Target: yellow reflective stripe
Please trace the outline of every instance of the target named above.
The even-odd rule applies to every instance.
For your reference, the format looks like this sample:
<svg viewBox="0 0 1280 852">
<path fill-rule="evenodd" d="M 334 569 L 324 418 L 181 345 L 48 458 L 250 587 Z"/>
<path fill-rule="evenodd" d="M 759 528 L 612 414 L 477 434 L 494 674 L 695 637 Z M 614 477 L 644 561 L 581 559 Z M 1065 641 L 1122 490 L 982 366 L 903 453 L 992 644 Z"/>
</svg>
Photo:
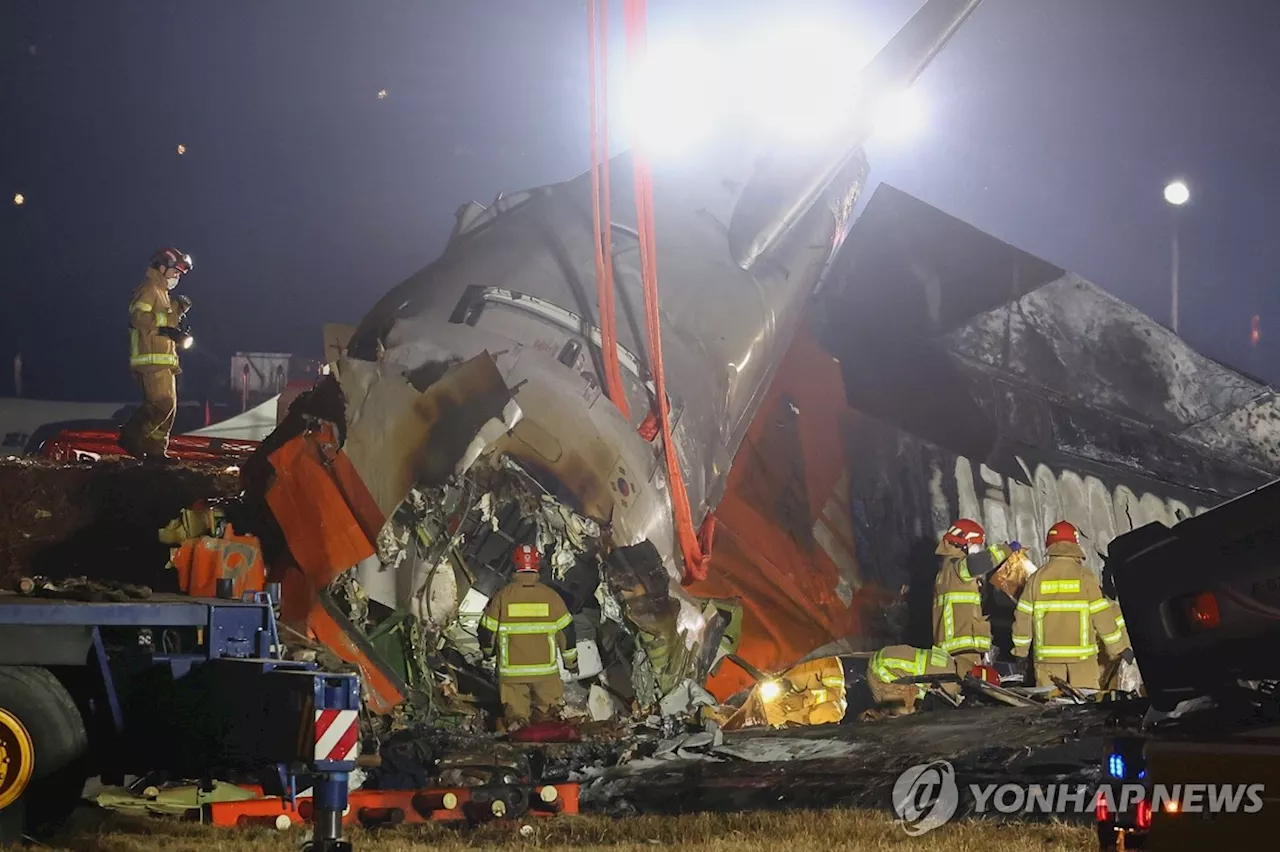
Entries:
<svg viewBox="0 0 1280 852">
<path fill-rule="evenodd" d="M 157 327 L 167 327 L 168 325 L 166 312 L 161 311 L 155 311 L 155 323 Z"/>
<path fill-rule="evenodd" d="M 540 622 L 516 623 L 504 623 L 498 625 L 497 631 L 502 634 L 525 635 L 553 635 L 559 631 L 558 623 Z"/>
<path fill-rule="evenodd" d="M 499 622 L 491 616 L 485 615 L 480 619 L 480 625 L 491 631 L 497 631 L 499 627 Z"/>
<path fill-rule="evenodd" d="M 956 636 L 946 640 L 940 646 L 942 650 L 950 653 L 959 650 L 969 649 L 984 650 L 989 650 L 991 646 L 991 641 L 990 637 L 972 635 L 970 636 Z"/>
<path fill-rule="evenodd" d="M 149 354 L 145 355 L 131 355 L 130 360 L 131 366 L 177 366 L 179 362 L 177 355 L 165 354 Z"/>
<path fill-rule="evenodd" d="M 936 596 L 935 603 L 942 608 L 943 626 L 942 646 L 949 650 L 958 647 L 966 647 L 973 637 L 956 637 L 954 605 L 971 605 L 981 607 L 981 596 L 978 592 L 968 591 L 954 591 L 942 593 Z"/>
<path fill-rule="evenodd" d="M 153 311 L 153 306 L 147 303 L 139 301 L 134 303 L 130 306 L 130 313 L 137 311 L 140 312 L 149 312 Z"/>
<path fill-rule="evenodd" d="M 1113 645 L 1119 642 L 1123 634 L 1123 626 L 1119 627 L 1112 633 L 1105 634 L 1101 636 L 1104 643 L 1108 645 Z"/>
<path fill-rule="evenodd" d="M 548 648 L 547 663 L 521 664 L 510 664 L 509 641 L 512 634 L 537 635 L 532 631 L 506 631 L 506 627 L 521 627 L 526 625 L 504 625 L 499 626 L 499 635 L 500 649 L 498 671 L 499 675 L 530 676 L 558 674 L 559 670 L 556 660 L 556 646 L 553 633 L 549 633 L 544 630 L 538 631 L 546 636 Z"/>
<path fill-rule="evenodd" d="M 962 560 L 958 566 L 958 571 L 959 575 L 964 582 L 969 582 L 973 579 L 967 567 L 967 560 Z"/>
<path fill-rule="evenodd" d="M 1032 640 L 1030 636 L 1020 636 L 1014 635 L 1012 639 L 1013 644 L 1018 647 L 1029 646 Z"/>
<path fill-rule="evenodd" d="M 952 663 L 951 658 L 945 650 L 940 648 L 935 647 L 930 649 L 930 662 L 934 667 L 943 668 L 949 667 Z"/>
<path fill-rule="evenodd" d="M 835 688 L 842 688 L 846 686 L 844 676 L 830 676 L 828 677 L 821 678 L 821 683 L 825 686 Z"/>
<path fill-rule="evenodd" d="M 1045 645 L 1044 617 L 1050 612 L 1073 613 L 1077 614 L 1079 620 L 1078 645 L 1073 647 L 1084 647 L 1089 638 L 1090 614 L 1088 602 L 1080 600 L 1064 601 L 1043 601 L 1037 600 L 1034 604 L 1034 638 L 1038 649 L 1042 647 L 1054 647 Z M 1041 652 L 1037 649 L 1037 658 Z"/>
<path fill-rule="evenodd" d="M 576 646 L 575 647 L 569 648 L 562 652 L 562 656 L 566 662 L 571 662 L 577 659 L 578 653 Z"/>
<path fill-rule="evenodd" d="M 1032 604 L 1024 599 L 1019 599 L 1016 609 L 1027 614 L 1034 614 L 1034 609 Z"/>
<path fill-rule="evenodd" d="M 1039 586 L 1039 592 L 1046 594 L 1055 594 L 1080 593 L 1080 581 L 1077 579 L 1062 579 L 1060 580 L 1042 580 Z"/>
<path fill-rule="evenodd" d="M 525 665 L 503 664 L 499 665 L 499 674 L 510 676 L 536 676 L 559 675 L 559 668 L 555 663 L 542 665 Z"/>
<path fill-rule="evenodd" d="M 1094 645 L 1087 646 L 1055 646 L 1037 647 L 1035 653 L 1036 659 L 1049 658 L 1066 658 L 1083 660 L 1097 655 L 1099 649 Z"/>
<path fill-rule="evenodd" d="M 139 345 L 140 340 L 138 329 L 130 329 L 130 350 L 131 358 L 138 355 Z"/>
<path fill-rule="evenodd" d="M 899 658 L 885 657 L 882 651 L 876 653 L 871 660 L 871 667 L 880 679 L 886 683 L 891 683 L 900 677 L 912 674 L 923 674 L 923 651 L 918 652 L 916 661 Z M 918 671 L 917 669 L 917 660 L 921 663 Z M 898 673 L 894 673 L 895 668 Z"/>
<path fill-rule="evenodd" d="M 557 632 L 566 628 L 572 623 L 572 616 L 567 613 L 551 625 Z"/>
<path fill-rule="evenodd" d="M 811 692 L 814 704 L 819 704 L 827 702 L 827 693 L 825 689 L 813 689 Z"/>
<path fill-rule="evenodd" d="M 1109 608 L 1110 603 L 1106 598 L 1101 598 L 1089 603 L 1089 609 L 1091 613 L 1099 613 L 1104 611 Z"/>
<path fill-rule="evenodd" d="M 546 618 L 550 615 L 548 603 L 534 603 L 511 603 L 507 605 L 507 616 L 513 618 L 535 618 L 539 617 Z"/>
</svg>

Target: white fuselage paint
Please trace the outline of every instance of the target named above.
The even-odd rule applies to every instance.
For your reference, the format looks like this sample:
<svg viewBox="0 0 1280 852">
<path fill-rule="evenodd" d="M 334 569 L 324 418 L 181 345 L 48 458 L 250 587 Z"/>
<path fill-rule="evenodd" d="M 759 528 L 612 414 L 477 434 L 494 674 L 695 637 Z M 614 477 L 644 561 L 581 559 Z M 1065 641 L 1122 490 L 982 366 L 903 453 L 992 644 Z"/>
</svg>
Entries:
<svg viewBox="0 0 1280 852">
<path fill-rule="evenodd" d="M 1208 506 L 1190 507 L 1185 503 L 1148 493 L 1139 495 L 1125 485 L 1110 488 L 1094 475 L 1083 475 L 1071 470 L 1054 471 L 1043 462 L 1032 468 L 1021 458 L 1017 459 L 1034 486 L 1003 476 L 985 465 L 957 457 L 952 473 L 955 482 L 958 506 L 951 506 L 941 482 L 947 473 L 937 461 L 932 465 L 930 493 L 935 524 L 940 517 L 939 536 L 954 514 L 979 521 L 986 529 L 989 542 L 1016 540 L 1023 544 L 1038 565 L 1044 562 L 1043 541 L 1050 526 L 1063 519 L 1075 524 L 1087 538 L 1084 544 L 1090 566 L 1096 571 L 1102 568 L 1102 557 L 1114 537 L 1156 521 L 1170 526 L 1207 510 Z"/>
</svg>

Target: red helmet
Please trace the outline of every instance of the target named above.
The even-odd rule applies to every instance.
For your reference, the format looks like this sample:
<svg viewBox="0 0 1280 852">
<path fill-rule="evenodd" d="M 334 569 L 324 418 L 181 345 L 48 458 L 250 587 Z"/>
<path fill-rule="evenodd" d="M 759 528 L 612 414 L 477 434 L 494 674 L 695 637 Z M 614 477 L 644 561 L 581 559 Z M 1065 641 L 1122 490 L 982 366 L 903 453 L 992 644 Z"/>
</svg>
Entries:
<svg viewBox="0 0 1280 852">
<path fill-rule="evenodd" d="M 191 256 L 176 248 L 166 247 L 157 250 L 152 256 L 151 265 L 155 268 L 164 271 L 175 269 L 184 274 L 193 271 L 194 265 Z"/>
<path fill-rule="evenodd" d="M 1079 530 L 1072 524 L 1065 521 L 1060 521 L 1052 526 L 1047 533 L 1045 543 L 1046 548 L 1055 544 L 1066 543 L 1079 544 Z"/>
<path fill-rule="evenodd" d="M 985 532 L 982 526 L 975 521 L 965 518 L 961 518 L 954 522 L 952 526 L 947 530 L 943 537 L 943 541 L 956 546 L 963 550 L 967 550 L 972 546 L 982 546 L 985 542 Z"/>
<path fill-rule="evenodd" d="M 534 546 L 527 544 L 516 546 L 513 552 L 512 558 L 518 572 L 538 573 L 540 569 L 540 554 Z"/>
</svg>

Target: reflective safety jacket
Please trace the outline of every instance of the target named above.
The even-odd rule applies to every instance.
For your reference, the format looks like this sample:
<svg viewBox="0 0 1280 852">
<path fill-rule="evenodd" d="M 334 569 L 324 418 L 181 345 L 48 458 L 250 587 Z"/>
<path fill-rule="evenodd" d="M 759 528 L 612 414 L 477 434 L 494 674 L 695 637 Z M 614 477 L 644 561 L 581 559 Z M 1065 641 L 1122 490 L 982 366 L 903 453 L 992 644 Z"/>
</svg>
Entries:
<svg viewBox="0 0 1280 852">
<path fill-rule="evenodd" d="M 885 684 L 892 684 L 900 678 L 939 674 L 957 674 L 957 663 L 947 652 L 936 646 L 929 649 L 921 649 L 906 645 L 897 645 L 884 648 L 876 652 L 868 662 L 867 677 L 876 679 Z M 927 684 L 916 684 L 918 694 L 922 698 L 928 691 Z"/>
<path fill-rule="evenodd" d="M 1031 576 L 1017 605 L 1012 635 L 1014 656 L 1024 657 L 1034 648 L 1034 660 L 1050 663 L 1070 663 L 1096 658 L 1099 652 L 1098 642 L 1105 644 L 1110 655 L 1118 655 L 1129 647 L 1128 636 L 1118 606 L 1103 595 L 1094 572 L 1084 565 L 1085 556 L 1079 545 L 1071 542 L 1061 542 L 1048 547 L 1050 558 L 1044 567 Z"/>
<path fill-rule="evenodd" d="M 950 654 L 984 653 L 991 649 L 991 629 L 987 618 L 983 613 L 978 577 L 988 574 L 1006 561 L 1012 552 L 1006 545 L 992 544 L 980 552 L 966 556 L 957 548 L 951 548 L 943 555 L 942 564 L 936 579 L 933 609 L 933 640 L 935 645 Z"/>
<path fill-rule="evenodd" d="M 163 369 L 179 370 L 179 360 L 175 342 L 158 331 L 162 328 L 178 326 L 181 318 L 176 308 L 172 305 L 165 277 L 159 270 L 149 268 L 144 280 L 134 291 L 130 305 L 130 369 L 137 372 L 153 372 Z"/>
<path fill-rule="evenodd" d="M 500 679 L 510 682 L 526 682 L 551 677 L 559 678 L 558 650 L 568 668 L 576 666 L 577 650 L 572 618 L 559 594 L 555 590 L 539 581 L 537 573 L 517 573 L 513 581 L 498 592 L 490 602 L 481 619 L 478 636 L 482 650 L 491 654 L 497 642 L 497 673 Z"/>
</svg>

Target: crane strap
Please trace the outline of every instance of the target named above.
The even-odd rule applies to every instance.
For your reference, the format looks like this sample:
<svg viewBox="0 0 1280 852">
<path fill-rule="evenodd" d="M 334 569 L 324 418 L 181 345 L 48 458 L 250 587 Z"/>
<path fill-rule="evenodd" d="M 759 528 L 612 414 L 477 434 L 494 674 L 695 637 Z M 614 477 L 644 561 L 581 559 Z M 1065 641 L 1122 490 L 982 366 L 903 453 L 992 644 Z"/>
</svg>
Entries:
<svg viewBox="0 0 1280 852">
<path fill-rule="evenodd" d="M 608 41 L 607 16 L 608 0 L 588 0 L 589 89 L 592 210 L 595 267 L 605 392 L 626 419 L 630 418 L 617 350 L 612 255 L 609 154 L 608 147 Z"/>
<path fill-rule="evenodd" d="M 684 583 L 706 580 L 715 525 L 714 516 L 709 512 L 700 530 L 695 528 L 686 487 L 672 433 L 663 362 L 656 264 L 656 253 L 651 163 L 642 145 L 633 145 L 633 166 L 644 307 L 658 424 L 663 443 L 676 536 L 684 560 Z M 633 68 L 641 66 L 647 47 L 646 0 L 625 0 L 625 25 L 628 59 Z"/>
</svg>

